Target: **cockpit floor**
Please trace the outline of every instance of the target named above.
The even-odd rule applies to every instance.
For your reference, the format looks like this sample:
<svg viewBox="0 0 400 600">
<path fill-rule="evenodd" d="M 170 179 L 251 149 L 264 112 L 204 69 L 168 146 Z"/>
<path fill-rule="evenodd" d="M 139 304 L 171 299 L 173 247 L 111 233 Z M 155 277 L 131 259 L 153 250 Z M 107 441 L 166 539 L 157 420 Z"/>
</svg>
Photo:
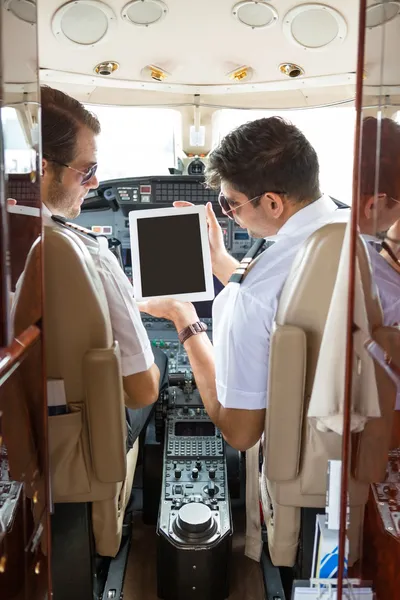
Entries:
<svg viewBox="0 0 400 600">
<path fill-rule="evenodd" d="M 128 562 L 124 588 L 124 600 L 158 600 L 156 588 L 156 546 L 157 538 L 154 526 L 143 525 L 141 514 L 137 513 L 134 519 L 132 545 Z M 238 510 L 233 513 L 234 523 L 232 576 L 230 600 L 264 600 L 265 596 L 262 575 L 260 565 L 244 556 L 245 530 L 245 517 L 244 510 Z"/>
</svg>

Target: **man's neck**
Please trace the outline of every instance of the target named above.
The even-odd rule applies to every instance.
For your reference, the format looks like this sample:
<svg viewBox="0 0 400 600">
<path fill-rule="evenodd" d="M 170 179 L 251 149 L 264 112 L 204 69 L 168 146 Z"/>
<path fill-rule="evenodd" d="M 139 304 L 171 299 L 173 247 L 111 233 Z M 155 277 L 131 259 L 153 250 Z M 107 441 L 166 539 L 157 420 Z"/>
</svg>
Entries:
<svg viewBox="0 0 400 600">
<path fill-rule="evenodd" d="M 316 199 L 307 199 L 300 202 L 296 200 L 289 198 L 286 205 L 286 209 L 285 214 L 280 221 L 278 225 L 276 233 L 278 233 L 281 228 L 288 222 L 290 218 L 300 211 L 318 200 L 321 196 Z"/>
</svg>

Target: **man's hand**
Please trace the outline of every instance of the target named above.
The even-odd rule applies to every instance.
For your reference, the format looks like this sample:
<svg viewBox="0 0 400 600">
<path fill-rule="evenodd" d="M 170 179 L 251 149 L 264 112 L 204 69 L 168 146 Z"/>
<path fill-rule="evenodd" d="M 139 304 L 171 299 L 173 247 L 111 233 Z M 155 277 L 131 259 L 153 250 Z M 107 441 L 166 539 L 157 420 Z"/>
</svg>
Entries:
<svg viewBox="0 0 400 600">
<path fill-rule="evenodd" d="M 206 206 L 206 215 L 208 227 L 208 232 L 210 249 L 213 273 L 225 286 L 228 282 L 230 277 L 237 267 L 238 263 L 234 258 L 230 256 L 225 247 L 223 233 L 217 218 L 212 207 L 211 201 Z M 177 201 L 172 204 L 177 208 L 190 206 L 194 206 L 192 203 L 183 201 Z"/>
<path fill-rule="evenodd" d="M 178 331 L 191 324 L 199 320 L 198 316 L 192 303 L 184 302 L 169 298 L 157 298 L 146 301 L 137 303 L 140 311 L 151 315 L 157 318 L 162 318 L 173 321 Z"/>
<path fill-rule="evenodd" d="M 7 206 L 13 206 L 17 204 L 17 201 L 15 199 L 11 198 L 7 198 Z"/>
</svg>

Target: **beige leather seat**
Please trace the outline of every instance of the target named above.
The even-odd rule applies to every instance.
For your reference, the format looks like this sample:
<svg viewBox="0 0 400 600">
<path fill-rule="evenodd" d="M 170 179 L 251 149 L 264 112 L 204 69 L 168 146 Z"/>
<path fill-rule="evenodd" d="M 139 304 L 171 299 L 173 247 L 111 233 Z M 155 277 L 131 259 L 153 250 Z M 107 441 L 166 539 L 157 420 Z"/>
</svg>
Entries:
<svg viewBox="0 0 400 600">
<path fill-rule="evenodd" d="M 268 541 L 271 559 L 274 565 L 291 567 L 295 564 L 299 540 L 302 507 L 325 508 L 328 459 L 341 459 L 342 437 L 332 432 L 323 433 L 317 430 L 314 422 L 307 415 L 321 342 L 337 272 L 345 228 L 345 224 L 331 224 L 320 229 L 309 238 L 297 256 L 283 290 L 278 307 L 274 332 L 271 338 L 268 405 L 264 441 L 264 465 L 261 480 L 263 510 L 268 533 Z M 396 389 L 384 368 L 375 365 L 382 417 L 368 422 L 362 433 L 352 436 L 353 459 L 350 483 L 350 565 L 358 558 L 364 511 L 371 482 L 383 480 L 387 462 Z M 399 330 L 382 326 L 382 314 L 380 304 L 372 284 L 368 252 L 363 241 L 359 238 L 357 250 L 368 316 L 373 338 L 391 354 L 400 349 Z"/>
<path fill-rule="evenodd" d="M 101 282 L 89 252 L 99 251 L 96 240 L 86 246 L 76 233 L 57 225 L 45 228 L 44 240 L 45 317 L 44 322 L 47 379 L 60 380 L 64 386 L 69 413 L 49 417 L 49 447 L 53 501 L 57 503 L 92 502 L 92 522 L 97 554 L 113 557 L 117 554 L 120 545 L 124 512 L 130 496 L 138 451 L 138 440 L 130 451 L 126 453 L 126 425 L 120 359 L 118 344 L 113 339 L 107 302 Z"/>
</svg>

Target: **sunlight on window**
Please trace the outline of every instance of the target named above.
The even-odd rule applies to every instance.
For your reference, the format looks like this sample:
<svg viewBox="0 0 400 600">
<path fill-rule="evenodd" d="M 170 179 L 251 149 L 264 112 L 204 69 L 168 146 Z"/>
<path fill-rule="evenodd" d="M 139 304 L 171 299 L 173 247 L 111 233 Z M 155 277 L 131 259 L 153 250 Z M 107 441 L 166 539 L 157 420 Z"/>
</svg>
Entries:
<svg viewBox="0 0 400 600">
<path fill-rule="evenodd" d="M 1 119 L 4 135 L 4 153 L 5 171 L 7 174 L 28 173 L 35 169 L 36 159 L 35 151 L 29 145 L 27 139 L 27 133 L 23 127 L 23 120 L 19 117 L 22 117 L 14 107 L 3 107 L 1 111 Z"/>
<path fill-rule="evenodd" d="M 215 115 L 213 126 L 214 141 L 216 143 L 231 130 L 242 124 L 256 119 L 275 115 L 280 116 L 296 125 L 305 135 L 317 152 L 320 165 L 320 177 L 321 191 L 348 204 L 351 204 L 353 169 L 354 141 L 356 112 L 353 107 L 328 108 L 280 111 L 256 111 L 222 110 Z"/>
<path fill-rule="evenodd" d="M 171 109 L 161 109 L 155 108 L 99 106 L 87 105 L 88 109 L 98 117 L 101 125 L 101 134 L 98 139 L 98 177 L 100 181 L 121 178 L 152 175 L 169 175 L 168 168 L 175 166 L 175 140 L 180 136 L 180 116 L 178 112 Z"/>
</svg>

